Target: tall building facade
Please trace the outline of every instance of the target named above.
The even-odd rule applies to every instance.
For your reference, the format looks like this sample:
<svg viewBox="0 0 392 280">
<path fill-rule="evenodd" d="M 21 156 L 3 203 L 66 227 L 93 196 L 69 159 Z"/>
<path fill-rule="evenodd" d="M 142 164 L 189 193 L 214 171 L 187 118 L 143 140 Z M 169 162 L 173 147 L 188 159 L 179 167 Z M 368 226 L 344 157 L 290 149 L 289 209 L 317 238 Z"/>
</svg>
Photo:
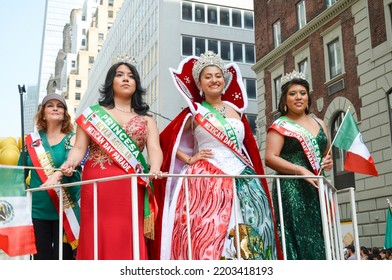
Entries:
<svg viewBox="0 0 392 280">
<path fill-rule="evenodd" d="M 39 91 L 39 103 L 48 92 L 47 88 L 49 79 L 54 76 L 55 65 L 57 56 L 59 49 L 62 49 L 63 43 L 63 34 L 64 26 L 69 20 L 71 10 L 82 6 L 84 0 L 46 0 L 45 15 L 43 35 L 41 51 L 41 56 L 39 70 L 39 79 L 38 83 Z"/>
<path fill-rule="evenodd" d="M 35 128 L 35 115 L 37 111 L 38 107 L 38 96 L 39 92 L 38 90 L 38 86 L 34 85 L 36 86 L 27 86 L 26 93 L 24 96 L 24 135 L 34 132 Z"/>
<path fill-rule="evenodd" d="M 360 245 L 371 247 L 383 247 L 386 227 L 387 200 L 392 197 L 391 105 L 392 78 L 392 59 L 390 55 L 392 43 L 392 0 L 321 0 L 317 1 L 303 0 L 254 0 L 255 23 L 255 40 L 257 61 L 253 69 L 257 76 L 258 105 L 257 138 L 263 155 L 265 150 L 266 130 L 278 116 L 277 108 L 280 96 L 280 78 L 295 69 L 304 73 L 311 85 L 312 113 L 325 121 L 329 130 L 329 137 L 333 139 L 345 113 L 349 108 L 355 119 L 367 146 L 376 164 L 380 176 L 370 176 L 344 171 L 345 152 L 333 147 L 334 168 L 329 175 L 332 182 L 338 189 L 355 188 L 355 195 Z M 353 218 L 348 205 L 349 197 L 340 193 L 339 204 L 341 220 L 349 222 Z M 269 168 L 267 173 L 274 173 Z"/>
<path fill-rule="evenodd" d="M 219 53 L 226 62 L 236 62 L 240 67 L 249 96 L 249 105 L 247 114 L 251 122 L 255 122 L 257 114 L 256 81 L 256 76 L 251 68 L 255 61 L 253 6 L 253 1 L 227 1 L 222 0 L 200 1 L 160 0 L 137 0 L 133 1 L 125 1 L 93 64 L 89 74 L 87 89 L 77 109 L 76 115 L 80 114 L 86 107 L 97 102 L 99 97 L 99 87 L 103 84 L 106 74 L 112 63 L 113 58 L 122 54 L 127 54 L 134 57 L 144 86 L 147 91 L 147 101 L 153 114 L 155 115 L 160 131 L 187 105 L 177 90 L 170 75 L 169 68 L 177 68 L 181 60 L 190 55 L 199 55 L 209 49 Z"/>
</svg>

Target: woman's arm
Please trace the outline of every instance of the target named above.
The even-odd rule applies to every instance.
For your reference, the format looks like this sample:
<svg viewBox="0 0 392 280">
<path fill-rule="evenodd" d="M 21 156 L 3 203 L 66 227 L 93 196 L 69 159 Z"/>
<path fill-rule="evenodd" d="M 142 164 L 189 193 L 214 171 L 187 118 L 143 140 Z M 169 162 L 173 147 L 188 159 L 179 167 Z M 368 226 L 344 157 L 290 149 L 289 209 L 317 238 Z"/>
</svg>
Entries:
<svg viewBox="0 0 392 280">
<path fill-rule="evenodd" d="M 150 173 L 154 174 L 158 174 L 161 170 L 161 167 L 163 159 L 163 155 L 159 139 L 159 133 L 157 125 L 155 121 L 152 117 L 146 117 L 147 121 L 148 136 L 147 141 L 147 150 L 150 167 Z"/>
<path fill-rule="evenodd" d="M 266 147 L 265 154 L 265 164 L 269 167 L 278 172 L 283 174 L 287 174 L 307 176 L 314 176 L 314 174 L 305 167 L 290 162 L 280 157 L 280 154 L 284 144 L 284 136 L 273 130 L 270 130 L 267 135 Z M 313 185 L 313 186 L 317 187 L 317 179 L 306 178 L 308 179 L 304 179 Z"/>
<path fill-rule="evenodd" d="M 79 126 L 77 126 L 76 136 L 75 143 L 73 147 L 69 153 L 66 162 L 61 166 L 61 170 L 64 175 L 68 176 L 72 176 L 73 173 L 77 165 L 81 164 L 80 163 L 83 159 L 85 155 L 90 142 L 90 138 L 86 132 Z"/>
</svg>

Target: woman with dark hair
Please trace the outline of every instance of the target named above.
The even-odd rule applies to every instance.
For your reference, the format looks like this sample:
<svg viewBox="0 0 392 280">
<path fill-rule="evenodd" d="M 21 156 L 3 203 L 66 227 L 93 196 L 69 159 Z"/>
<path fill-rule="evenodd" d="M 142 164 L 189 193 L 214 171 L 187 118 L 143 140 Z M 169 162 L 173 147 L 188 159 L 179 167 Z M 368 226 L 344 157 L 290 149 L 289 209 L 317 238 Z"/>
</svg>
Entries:
<svg viewBox="0 0 392 280">
<path fill-rule="evenodd" d="M 75 182 L 80 181 L 80 172 L 73 172 L 71 177 L 63 177 L 62 173 L 56 169 L 60 167 L 66 159 L 69 152 L 75 140 L 71 118 L 67 111 L 67 105 L 63 97 L 57 94 L 48 94 L 42 101 L 41 106 L 36 115 L 36 122 L 37 132 L 29 134 L 26 138 L 26 144 L 27 152 L 25 164 L 21 155 L 18 165 L 25 165 L 36 167 L 31 171 L 30 180 L 30 188 L 36 188 L 55 184 Z M 59 258 L 59 200 L 58 193 L 51 188 L 46 191 L 41 191 L 33 192 L 32 197 L 32 217 L 36 241 L 37 252 L 34 256 L 34 260 L 54 260 Z M 64 220 L 69 222 L 64 224 L 65 237 L 67 242 L 63 244 L 63 259 L 73 259 L 73 251 L 77 246 L 78 242 L 79 222 L 79 186 L 75 186 L 64 189 L 65 194 L 63 198 L 64 205 L 72 205 L 63 215 Z"/>
<path fill-rule="evenodd" d="M 88 107 L 76 120 L 78 125 L 75 145 L 69 154 L 67 161 L 62 166 L 62 172 L 66 175 L 71 175 L 76 166 L 81 162 L 88 148 L 89 152 L 83 171 L 83 180 L 91 180 L 121 175 L 138 173 L 151 174 L 156 178 L 161 175 L 160 169 L 162 161 L 162 153 L 159 142 L 159 132 L 155 121 L 148 113 L 149 107 L 143 100 L 145 92 L 141 85 L 139 74 L 134 66 L 127 61 L 119 61 L 108 70 L 105 82 L 100 91 L 101 97 L 99 104 Z M 132 201 L 131 178 L 99 182 L 97 187 L 98 227 L 98 259 L 124 260 L 133 258 Z M 140 259 L 147 259 L 147 243 L 145 236 L 152 239 L 154 231 L 153 226 L 155 211 L 151 197 L 145 201 L 145 197 L 152 193 L 150 179 L 140 176 L 138 180 L 138 212 Z M 81 218 L 80 241 L 76 259 L 94 259 L 93 186 L 89 184 L 82 187 L 81 194 Z M 147 147 L 149 166 L 143 155 L 143 149 Z"/>
<path fill-rule="evenodd" d="M 245 114 L 247 106 L 247 95 L 238 66 L 235 62 L 225 65 L 221 57 L 210 50 L 198 57 L 191 56 L 184 59 L 177 70 L 172 70 L 172 77 L 178 89 L 189 105 L 160 134 L 161 144 L 165 154 L 162 169 L 168 172 L 195 175 L 188 178 L 170 178 L 159 180 L 161 186 L 157 189 L 160 206 L 160 215 L 157 220 L 157 243 L 155 252 L 160 254 L 155 258 L 168 259 L 177 259 L 217 260 L 224 259 L 269 260 L 279 259 L 281 255 L 272 205 L 266 180 L 252 177 L 257 174 L 264 174 L 262 163 L 256 142 Z M 218 177 L 224 174 L 245 176 L 240 178 Z M 189 214 L 186 210 L 187 196 L 189 196 Z M 216 177 L 202 177 L 214 174 Z M 189 226 L 186 224 L 189 217 Z"/>
<path fill-rule="evenodd" d="M 321 170 L 329 171 L 332 167 L 333 163 L 329 154 L 327 155 L 330 146 L 326 124 L 320 119 L 310 115 L 311 97 L 309 93 L 309 85 L 303 74 L 295 71 L 282 77 L 281 96 L 278 108 L 281 115 L 268 129 L 265 156 L 265 164 L 279 174 L 286 175 L 300 175 L 307 176 L 320 174 Z M 320 208 L 317 186 L 317 179 L 308 178 L 304 179 L 284 179 L 280 180 L 284 226 L 286 245 L 287 259 L 298 259 L 302 260 L 319 259 L 325 259 L 325 251 L 322 228 Z M 272 194 L 277 217 L 279 215 L 277 187 L 274 180 Z M 284 233 L 280 232 L 280 237 Z M 278 223 L 280 230 L 280 221 Z"/>
</svg>

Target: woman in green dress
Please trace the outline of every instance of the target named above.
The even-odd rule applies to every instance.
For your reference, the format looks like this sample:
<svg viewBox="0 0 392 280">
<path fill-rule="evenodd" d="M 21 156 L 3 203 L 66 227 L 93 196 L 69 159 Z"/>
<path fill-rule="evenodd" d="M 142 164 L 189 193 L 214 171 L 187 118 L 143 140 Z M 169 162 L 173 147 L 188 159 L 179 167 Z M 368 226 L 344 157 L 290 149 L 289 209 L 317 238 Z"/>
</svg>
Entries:
<svg viewBox="0 0 392 280">
<path fill-rule="evenodd" d="M 325 123 L 320 119 L 309 115 L 309 109 L 311 105 L 311 98 L 309 94 L 309 85 L 303 74 L 295 71 L 282 77 L 281 96 L 278 108 L 281 115 L 268 129 L 265 157 L 265 164 L 279 174 L 286 175 L 301 175 L 306 176 L 319 174 L 321 170 L 329 171 L 333 164 L 331 157 L 328 153 L 330 144 Z M 317 185 L 317 179 L 308 178 L 304 179 L 284 179 L 280 181 L 287 259 L 294 260 L 308 260 L 325 259 L 325 250 Z M 278 198 L 276 183 L 274 180 L 272 194 L 277 217 L 279 217 Z M 280 238 L 282 234 L 279 219 L 277 219 Z"/>
</svg>

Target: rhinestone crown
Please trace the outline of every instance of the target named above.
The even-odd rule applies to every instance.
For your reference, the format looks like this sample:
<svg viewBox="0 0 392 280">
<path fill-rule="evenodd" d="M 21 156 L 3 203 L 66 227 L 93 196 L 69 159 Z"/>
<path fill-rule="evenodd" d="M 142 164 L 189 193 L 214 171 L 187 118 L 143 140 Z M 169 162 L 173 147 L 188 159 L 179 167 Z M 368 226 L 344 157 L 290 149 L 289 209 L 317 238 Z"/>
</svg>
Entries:
<svg viewBox="0 0 392 280">
<path fill-rule="evenodd" d="M 226 67 L 223 62 L 222 58 L 217 54 L 216 54 L 212 51 L 207 51 L 206 53 L 202 54 L 201 55 L 199 59 L 195 62 L 193 67 L 192 70 L 192 75 L 196 83 L 199 82 L 199 78 L 202 71 L 205 67 L 210 66 L 216 66 L 221 69 L 225 77 L 226 77 L 227 70 Z"/>
<path fill-rule="evenodd" d="M 133 65 L 137 64 L 137 62 L 136 57 L 128 55 L 129 54 L 121 54 L 114 58 L 113 57 L 112 64 L 120 63 L 118 62 L 123 62 L 128 63 Z"/>
<path fill-rule="evenodd" d="M 281 82 L 281 86 L 282 86 L 288 82 L 294 79 L 301 79 L 306 80 L 306 78 L 304 74 L 295 70 L 294 69 L 291 73 L 287 73 L 286 75 L 282 77 Z"/>
</svg>

